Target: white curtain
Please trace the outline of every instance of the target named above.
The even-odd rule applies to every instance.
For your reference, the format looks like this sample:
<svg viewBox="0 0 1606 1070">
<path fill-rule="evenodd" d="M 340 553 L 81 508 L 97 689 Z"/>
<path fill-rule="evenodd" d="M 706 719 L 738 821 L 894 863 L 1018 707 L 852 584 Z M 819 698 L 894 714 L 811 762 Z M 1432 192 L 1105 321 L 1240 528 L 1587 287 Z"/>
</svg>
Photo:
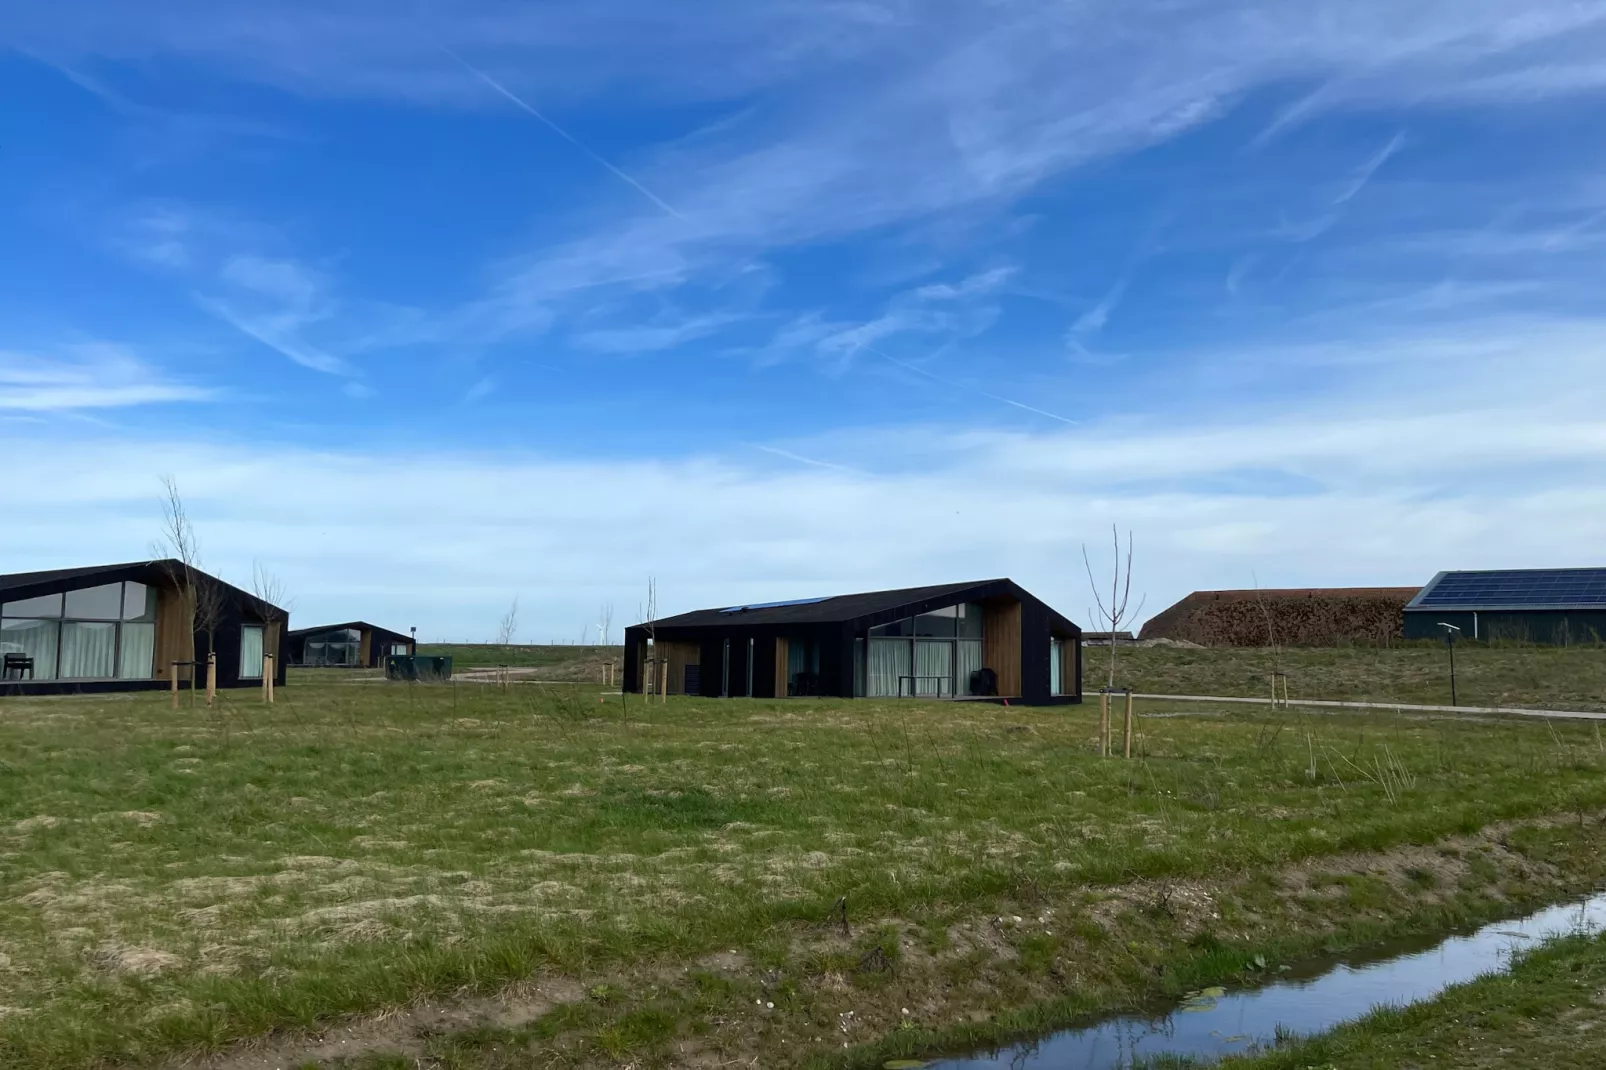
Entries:
<svg viewBox="0 0 1606 1070">
<path fill-rule="evenodd" d="M 55 674 L 59 627 L 59 621 L 52 620 L 6 619 L 0 626 L 0 653 L 17 653 L 33 659 L 34 679 L 53 679 Z"/>
<path fill-rule="evenodd" d="M 263 628 L 259 626 L 243 626 L 241 630 L 239 678 L 244 679 L 261 679 L 263 670 L 263 657 L 264 653 Z"/>
<path fill-rule="evenodd" d="M 113 623 L 64 621 L 61 629 L 60 676 L 64 679 L 105 679 L 114 677 L 114 658 L 116 627 Z"/>
<path fill-rule="evenodd" d="M 949 641 L 916 641 L 916 669 L 915 694 L 922 696 L 949 697 L 952 693 L 953 667 L 953 643 Z"/>
<path fill-rule="evenodd" d="M 1051 695 L 1057 696 L 1063 694 L 1063 679 L 1064 641 L 1054 640 L 1051 643 Z"/>
<path fill-rule="evenodd" d="M 971 672 L 982 668 L 982 654 L 983 644 L 979 641 L 960 640 L 956 645 L 957 662 L 956 667 L 956 693 L 962 695 L 972 694 L 970 687 Z"/>
<path fill-rule="evenodd" d="M 121 642 L 119 656 L 118 677 L 124 679 L 147 679 L 153 677 L 153 666 L 155 642 L 155 625 L 143 623 L 126 623 L 121 626 Z"/>
<path fill-rule="evenodd" d="M 911 671 L 911 658 L 910 641 L 906 639 L 879 639 L 871 638 L 869 648 L 868 693 L 870 697 L 893 697 L 899 695 L 900 679 L 909 675 Z"/>
</svg>

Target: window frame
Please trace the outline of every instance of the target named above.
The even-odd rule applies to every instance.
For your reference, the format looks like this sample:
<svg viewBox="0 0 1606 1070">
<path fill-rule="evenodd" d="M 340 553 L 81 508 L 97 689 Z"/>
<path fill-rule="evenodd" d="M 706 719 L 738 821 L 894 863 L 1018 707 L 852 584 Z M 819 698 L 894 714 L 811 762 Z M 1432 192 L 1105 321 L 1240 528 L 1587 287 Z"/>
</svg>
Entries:
<svg viewBox="0 0 1606 1070">
<path fill-rule="evenodd" d="M 124 628 L 128 625 L 156 626 L 160 600 L 159 589 L 150 584 L 134 580 L 118 580 L 0 604 L 0 620 L 33 621 L 55 626 L 53 661 L 46 676 L 43 666 L 35 665 L 35 678 L 60 682 L 115 681 L 155 679 L 154 645 L 151 666 L 145 676 L 126 676 L 122 674 L 124 647 Z M 112 626 L 112 648 L 110 674 L 98 676 L 62 676 L 63 635 L 69 624 L 95 624 Z M 68 598 L 75 593 L 114 587 L 118 587 L 116 611 L 110 617 L 67 612 Z M 133 585 L 146 590 L 145 608 L 138 617 L 127 616 L 130 589 Z M 56 613 L 19 612 L 42 600 L 55 600 Z"/>
</svg>

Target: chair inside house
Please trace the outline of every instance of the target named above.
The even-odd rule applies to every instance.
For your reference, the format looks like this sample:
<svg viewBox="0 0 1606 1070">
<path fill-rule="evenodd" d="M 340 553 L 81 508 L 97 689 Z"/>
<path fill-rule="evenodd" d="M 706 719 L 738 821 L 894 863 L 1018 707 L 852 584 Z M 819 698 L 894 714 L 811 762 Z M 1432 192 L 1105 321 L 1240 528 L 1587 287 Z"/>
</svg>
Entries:
<svg viewBox="0 0 1606 1070">
<path fill-rule="evenodd" d="M 818 696 L 820 692 L 820 674 L 810 671 L 803 671 L 792 674 L 788 692 L 790 696 Z"/>
<path fill-rule="evenodd" d="M 983 667 L 972 672 L 970 676 L 970 693 L 975 696 L 998 696 L 997 673 L 991 668 Z"/>
<path fill-rule="evenodd" d="M 34 679 L 34 658 L 22 653 L 6 652 L 0 662 L 0 679 Z"/>
</svg>

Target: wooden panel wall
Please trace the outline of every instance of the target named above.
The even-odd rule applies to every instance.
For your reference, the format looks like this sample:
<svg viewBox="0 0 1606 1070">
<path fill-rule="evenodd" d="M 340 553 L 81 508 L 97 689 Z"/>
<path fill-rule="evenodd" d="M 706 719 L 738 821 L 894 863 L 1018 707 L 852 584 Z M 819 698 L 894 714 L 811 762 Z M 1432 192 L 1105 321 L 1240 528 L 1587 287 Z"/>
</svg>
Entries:
<svg viewBox="0 0 1606 1070">
<path fill-rule="evenodd" d="M 778 698 L 788 696 L 788 683 L 789 647 L 788 640 L 783 637 L 776 637 L 775 645 L 774 695 Z"/>
<path fill-rule="evenodd" d="M 373 630 L 364 628 L 360 632 L 359 664 L 366 667 L 372 665 L 373 639 Z"/>
<path fill-rule="evenodd" d="M 983 602 L 983 665 L 995 671 L 1000 697 L 1019 697 L 1022 692 L 1022 606 L 1018 601 L 1001 599 Z"/>
<path fill-rule="evenodd" d="M 656 645 L 659 658 L 667 660 L 669 669 L 668 690 L 670 694 L 684 694 L 685 668 L 700 663 L 701 650 L 699 644 L 690 642 L 670 642 L 660 641 Z"/>
<path fill-rule="evenodd" d="M 157 622 L 155 648 L 155 678 L 168 680 L 171 662 L 194 660 L 194 640 L 191 614 L 183 597 L 176 587 L 162 586 L 158 591 Z M 180 667 L 179 676 L 181 683 L 190 680 L 192 670 Z"/>
</svg>

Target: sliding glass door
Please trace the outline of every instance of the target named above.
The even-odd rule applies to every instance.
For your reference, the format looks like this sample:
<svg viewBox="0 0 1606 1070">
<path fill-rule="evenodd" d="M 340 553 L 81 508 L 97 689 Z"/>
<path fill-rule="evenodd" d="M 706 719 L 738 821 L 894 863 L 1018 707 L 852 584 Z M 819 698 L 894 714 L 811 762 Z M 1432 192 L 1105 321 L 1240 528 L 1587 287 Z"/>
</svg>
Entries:
<svg viewBox="0 0 1606 1070">
<path fill-rule="evenodd" d="M 971 674 L 982 667 L 982 607 L 973 603 L 942 608 L 870 629 L 864 692 L 869 697 L 950 697 L 972 695 Z"/>
</svg>

